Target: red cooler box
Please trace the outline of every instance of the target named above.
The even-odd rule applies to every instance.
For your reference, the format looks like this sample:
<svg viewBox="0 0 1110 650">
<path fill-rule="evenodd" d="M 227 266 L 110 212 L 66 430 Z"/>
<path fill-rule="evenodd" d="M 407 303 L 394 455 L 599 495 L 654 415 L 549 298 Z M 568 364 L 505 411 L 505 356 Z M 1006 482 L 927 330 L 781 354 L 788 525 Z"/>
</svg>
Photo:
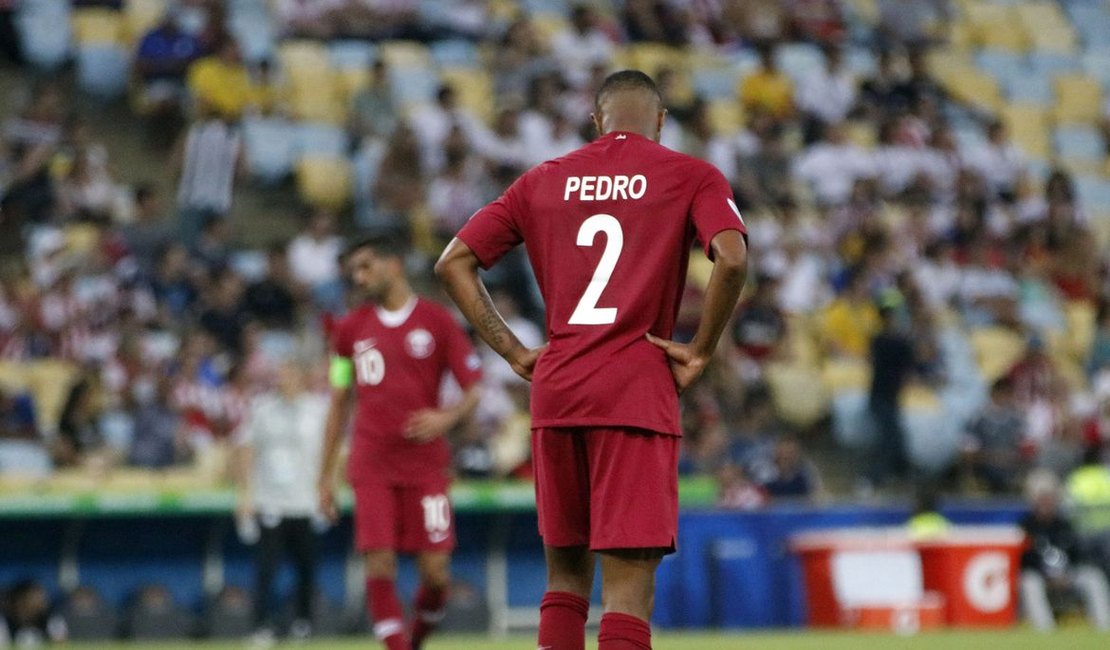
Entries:
<svg viewBox="0 0 1110 650">
<path fill-rule="evenodd" d="M 947 599 L 946 620 L 949 625 L 964 626 L 1000 627 L 1013 624 L 1016 619 L 1017 592 L 1021 555 L 1025 547 L 1025 537 L 1020 529 L 1004 526 L 962 527 L 943 537 L 918 543 L 925 587 L 945 594 Z"/>
</svg>

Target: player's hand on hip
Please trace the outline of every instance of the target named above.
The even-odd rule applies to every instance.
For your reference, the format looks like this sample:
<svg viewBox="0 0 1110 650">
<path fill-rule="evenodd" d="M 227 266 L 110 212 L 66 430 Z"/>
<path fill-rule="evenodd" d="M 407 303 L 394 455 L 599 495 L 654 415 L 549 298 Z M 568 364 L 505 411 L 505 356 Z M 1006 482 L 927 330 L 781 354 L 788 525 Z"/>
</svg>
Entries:
<svg viewBox="0 0 1110 650">
<path fill-rule="evenodd" d="M 434 409 L 423 409 L 412 414 L 407 422 L 403 434 L 405 438 L 415 442 L 428 442 L 444 434 L 452 428 L 456 422 L 455 416 L 446 411 Z"/>
<path fill-rule="evenodd" d="M 318 485 L 318 503 L 320 514 L 328 521 L 333 523 L 337 521 L 338 517 L 338 511 L 335 496 L 334 488 L 330 483 L 322 481 Z"/>
<path fill-rule="evenodd" d="M 546 349 L 548 344 L 535 348 L 528 348 L 522 347 L 515 351 L 509 354 L 506 358 L 514 372 L 527 381 L 531 381 L 535 366 L 539 358 Z"/>
<path fill-rule="evenodd" d="M 687 389 L 703 372 L 708 362 L 708 358 L 701 357 L 695 354 L 691 345 L 681 343 L 660 338 L 649 333 L 645 336 L 653 344 L 660 348 L 666 353 L 676 388 L 680 394 Z"/>
</svg>

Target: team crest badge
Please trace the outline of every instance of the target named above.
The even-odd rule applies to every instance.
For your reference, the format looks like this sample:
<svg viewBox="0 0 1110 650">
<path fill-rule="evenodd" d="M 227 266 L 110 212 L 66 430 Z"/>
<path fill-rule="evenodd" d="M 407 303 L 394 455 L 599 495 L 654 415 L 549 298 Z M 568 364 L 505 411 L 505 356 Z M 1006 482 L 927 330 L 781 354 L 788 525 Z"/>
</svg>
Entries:
<svg viewBox="0 0 1110 650">
<path fill-rule="evenodd" d="M 435 348 L 435 342 L 433 337 L 426 329 L 415 329 L 408 334 L 405 339 L 406 350 L 411 357 L 419 359 L 426 358 L 431 355 Z"/>
</svg>

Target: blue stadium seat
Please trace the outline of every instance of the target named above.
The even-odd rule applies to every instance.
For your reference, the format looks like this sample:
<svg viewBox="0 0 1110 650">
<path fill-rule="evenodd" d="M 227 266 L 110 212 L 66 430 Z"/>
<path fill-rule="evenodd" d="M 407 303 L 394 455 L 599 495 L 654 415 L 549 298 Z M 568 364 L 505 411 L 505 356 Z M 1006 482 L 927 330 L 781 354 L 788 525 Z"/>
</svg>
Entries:
<svg viewBox="0 0 1110 650">
<path fill-rule="evenodd" d="M 1029 56 L 1029 65 L 1036 72 L 1048 76 L 1078 71 L 1082 65 L 1079 58 L 1070 54 L 1033 51 Z"/>
<path fill-rule="evenodd" d="M 348 154 L 349 142 L 348 136 L 345 130 L 335 125 L 324 123 L 306 123 L 299 125 L 297 135 L 297 154 L 299 158 L 308 155 L 320 155 L 332 157 L 344 157 Z"/>
<path fill-rule="evenodd" d="M 1023 55 L 1001 50 L 987 49 L 979 52 L 975 55 L 976 64 L 985 72 L 989 74 L 1004 85 L 1011 80 L 1020 78 L 1029 73 L 1029 67 L 1026 59 Z"/>
<path fill-rule="evenodd" d="M 333 42 L 328 45 L 328 56 L 333 66 L 340 70 L 365 69 L 376 59 L 376 45 L 368 42 L 356 40 L 341 40 Z"/>
<path fill-rule="evenodd" d="M 1097 176 L 1081 175 L 1076 176 L 1074 180 L 1077 194 L 1081 204 L 1087 206 L 1098 214 L 1110 210 L 1110 182 Z"/>
<path fill-rule="evenodd" d="M 871 76 L 877 71 L 878 63 L 875 54 L 868 48 L 854 46 L 847 49 L 845 58 L 848 69 L 860 78 L 866 78 Z"/>
<path fill-rule="evenodd" d="M 542 13 L 553 13 L 565 16 L 569 16 L 569 3 L 565 0 L 523 0 L 519 3 L 525 12 L 531 15 Z"/>
<path fill-rule="evenodd" d="M 720 99 L 730 99 L 734 97 L 739 79 L 737 69 L 731 66 L 720 68 L 706 68 L 694 70 L 692 76 L 693 87 L 695 94 L 707 100 Z"/>
<path fill-rule="evenodd" d="M 780 69 L 796 81 L 803 80 L 814 71 L 824 65 L 824 58 L 819 46 L 807 43 L 792 43 L 780 46 L 776 51 L 776 59 Z"/>
<path fill-rule="evenodd" d="M 28 62 L 36 67 L 44 69 L 54 69 L 62 65 L 69 57 L 72 37 L 69 4 L 64 0 L 34 0 L 17 4 L 17 11 L 14 21 L 20 40 L 22 51 Z"/>
<path fill-rule="evenodd" d="M 112 45 L 88 45 L 77 49 L 77 80 L 81 90 L 95 97 L 103 99 L 113 99 L 121 96 L 126 92 L 129 76 L 130 54 L 120 46 Z"/>
<path fill-rule="evenodd" d="M 1098 161 L 1105 157 L 1105 151 L 1102 139 L 1098 131 L 1092 127 L 1086 126 L 1073 125 L 1057 127 L 1053 134 L 1053 142 L 1056 153 L 1062 157 L 1066 158 L 1083 160 Z"/>
<path fill-rule="evenodd" d="M 398 106 L 405 106 L 409 104 L 430 102 L 434 97 L 441 83 L 439 76 L 434 70 L 419 68 L 408 68 L 402 69 L 390 68 L 390 78 Z"/>
<path fill-rule="evenodd" d="M 1051 105 L 1055 99 L 1055 92 L 1050 78 L 1027 70 L 1024 74 L 1004 79 L 1002 85 L 1006 96 L 1011 103 L 1029 104 L 1046 107 Z"/>
<path fill-rule="evenodd" d="M 244 148 L 248 168 L 254 177 L 266 183 L 276 183 L 290 174 L 295 160 L 298 143 L 298 131 L 296 126 L 282 119 L 276 118 L 247 118 L 243 124 Z"/>
<path fill-rule="evenodd" d="M 451 66 L 470 67 L 477 67 L 480 63 L 478 51 L 475 45 L 471 42 L 459 39 L 434 42 L 430 48 L 432 58 L 438 66 L 445 67 Z"/>
<path fill-rule="evenodd" d="M 1083 56 L 1083 68 L 1088 75 L 1100 81 L 1106 91 L 1110 91 L 1110 48 L 1089 49 Z"/>
<path fill-rule="evenodd" d="M 229 23 L 229 28 L 239 44 L 244 60 L 251 62 L 257 62 L 270 58 L 274 52 L 276 40 L 276 35 L 268 14 L 264 12 L 260 14 L 248 10 L 231 16 Z"/>
</svg>

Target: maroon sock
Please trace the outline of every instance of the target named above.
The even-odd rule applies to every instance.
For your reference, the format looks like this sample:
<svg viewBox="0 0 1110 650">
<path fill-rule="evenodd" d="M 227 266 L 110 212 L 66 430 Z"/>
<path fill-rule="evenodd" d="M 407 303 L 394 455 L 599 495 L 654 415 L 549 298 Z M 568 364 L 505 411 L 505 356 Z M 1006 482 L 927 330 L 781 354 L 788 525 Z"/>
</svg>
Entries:
<svg viewBox="0 0 1110 650">
<path fill-rule="evenodd" d="M 601 620 L 599 636 L 599 650 L 651 650 L 651 630 L 648 622 L 627 614 L 613 612 L 604 614 Z"/>
<path fill-rule="evenodd" d="M 540 607 L 540 620 L 538 642 L 540 650 L 585 650 L 585 625 L 588 617 L 589 601 L 573 593 L 550 591 L 543 596 Z"/>
<path fill-rule="evenodd" d="M 373 623 L 374 634 L 384 645 L 389 650 L 412 650 L 405 632 L 404 618 L 401 605 L 397 596 L 393 580 L 368 578 L 366 584 L 369 609 Z"/>
<path fill-rule="evenodd" d="M 447 589 L 443 587 L 432 587 L 421 584 L 414 600 L 414 619 L 411 637 L 413 650 L 420 650 L 425 639 L 437 626 L 444 616 L 447 599 Z"/>
</svg>

